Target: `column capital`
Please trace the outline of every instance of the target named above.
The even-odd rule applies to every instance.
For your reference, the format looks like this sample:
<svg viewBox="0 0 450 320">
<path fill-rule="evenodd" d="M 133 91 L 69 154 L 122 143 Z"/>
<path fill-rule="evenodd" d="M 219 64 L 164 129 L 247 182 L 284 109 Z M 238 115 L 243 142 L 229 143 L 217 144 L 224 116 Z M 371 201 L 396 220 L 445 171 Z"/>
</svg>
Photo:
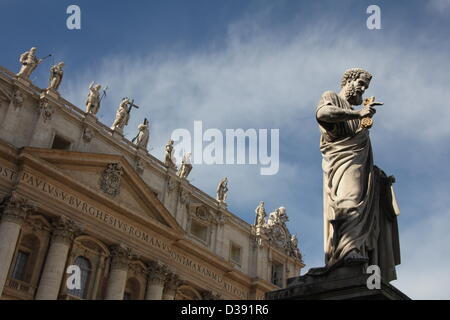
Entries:
<svg viewBox="0 0 450 320">
<path fill-rule="evenodd" d="M 65 217 L 61 216 L 52 220 L 53 234 L 52 241 L 59 242 L 67 244 L 70 244 L 78 233 L 80 233 L 80 228 L 76 225 L 74 221 Z"/>
<path fill-rule="evenodd" d="M 219 293 L 212 291 L 205 291 L 201 293 L 203 300 L 219 300 L 221 296 Z"/>
<path fill-rule="evenodd" d="M 111 255 L 112 259 L 111 262 L 111 266 L 113 269 L 117 269 L 128 270 L 129 265 L 130 261 L 133 257 L 131 250 L 131 249 L 122 244 L 117 244 L 119 245 L 114 245 L 110 247 Z"/>
<path fill-rule="evenodd" d="M 168 267 L 165 265 L 159 262 L 155 261 L 151 261 L 148 265 L 147 271 L 148 275 L 148 279 L 149 283 L 153 284 L 157 284 L 163 286 L 166 280 L 166 277 L 168 273 Z"/>
<path fill-rule="evenodd" d="M 165 285 L 164 289 L 166 292 L 170 292 L 171 294 L 175 295 L 176 291 L 178 288 L 180 286 L 185 282 L 181 280 L 178 275 L 172 272 L 170 272 L 166 274 Z"/>
<path fill-rule="evenodd" d="M 5 197 L 0 205 L 0 209 L 2 210 L 1 219 L 3 221 L 7 221 L 16 223 L 22 225 L 28 215 L 35 211 L 36 211 L 36 206 L 30 203 L 30 201 L 20 196 L 13 190 L 9 196 Z"/>
</svg>

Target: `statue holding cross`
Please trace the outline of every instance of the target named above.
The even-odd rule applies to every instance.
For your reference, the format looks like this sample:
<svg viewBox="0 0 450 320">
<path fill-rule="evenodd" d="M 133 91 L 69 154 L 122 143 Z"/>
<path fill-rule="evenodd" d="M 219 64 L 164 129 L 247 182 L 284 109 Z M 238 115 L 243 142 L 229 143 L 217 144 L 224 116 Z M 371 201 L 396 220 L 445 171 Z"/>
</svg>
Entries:
<svg viewBox="0 0 450 320">
<path fill-rule="evenodd" d="M 116 113 L 116 116 L 113 124 L 111 127 L 111 129 L 120 133 L 122 133 L 124 128 L 128 123 L 130 115 L 130 113 L 133 107 L 135 108 L 139 108 L 140 107 L 134 104 L 134 98 L 132 101 L 130 98 L 126 97 L 122 99 L 122 100 Z"/>
</svg>

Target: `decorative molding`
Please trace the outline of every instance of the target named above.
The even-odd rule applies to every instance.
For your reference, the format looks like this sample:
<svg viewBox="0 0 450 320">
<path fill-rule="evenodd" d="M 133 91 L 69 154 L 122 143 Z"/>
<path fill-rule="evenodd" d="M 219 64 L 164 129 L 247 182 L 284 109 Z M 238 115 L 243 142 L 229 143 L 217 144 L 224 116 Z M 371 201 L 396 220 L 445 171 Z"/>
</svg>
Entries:
<svg viewBox="0 0 450 320">
<path fill-rule="evenodd" d="M 201 293 L 201 295 L 203 300 L 220 300 L 221 296 L 219 293 L 212 291 L 205 291 Z"/>
<path fill-rule="evenodd" d="M 25 220 L 29 214 L 36 211 L 36 207 L 32 204 L 26 199 L 20 196 L 13 190 L 10 195 L 4 198 L 0 206 L 0 209 L 2 209 L 2 221 L 7 221 L 16 223 L 22 225 Z"/>
<path fill-rule="evenodd" d="M 85 127 L 83 131 L 83 135 L 82 137 L 84 142 L 89 144 L 94 136 L 94 130 L 88 127 Z"/>
<path fill-rule="evenodd" d="M 100 189 L 105 193 L 113 197 L 117 196 L 120 192 L 121 177 L 123 174 L 123 169 L 120 163 L 109 163 L 106 169 L 102 172 L 99 183 L 100 185 Z"/>
<path fill-rule="evenodd" d="M 52 221 L 53 232 L 52 241 L 55 242 L 59 242 L 67 244 L 71 244 L 74 239 L 81 231 L 81 230 L 72 220 L 62 216 L 57 218 Z"/>
<path fill-rule="evenodd" d="M 15 108 L 20 108 L 23 106 L 25 98 L 23 93 L 22 92 L 19 88 L 15 88 L 17 89 L 14 89 L 11 98 L 11 102 Z"/>
<path fill-rule="evenodd" d="M 41 114 L 41 116 L 44 122 L 49 121 L 50 121 L 54 112 L 55 111 L 53 106 L 50 103 L 48 99 L 49 98 L 46 98 L 44 94 L 41 94 L 39 102 L 39 106 Z"/>
<path fill-rule="evenodd" d="M 180 203 L 183 205 L 189 206 L 191 202 L 191 196 L 190 192 L 185 190 L 184 188 L 180 187 L 179 196 Z"/>
<path fill-rule="evenodd" d="M 136 166 L 135 168 L 138 173 L 142 175 L 144 171 L 145 167 L 145 164 L 143 160 L 139 158 L 136 158 L 135 166 Z"/>
<path fill-rule="evenodd" d="M 152 284 L 163 286 L 166 280 L 166 277 L 169 271 L 166 265 L 160 263 L 155 261 L 151 261 L 148 265 L 147 271 L 148 275 L 148 281 Z"/>
<path fill-rule="evenodd" d="M 133 257 L 132 252 L 131 254 L 131 249 L 122 244 L 118 244 L 120 245 L 115 245 L 110 248 L 112 260 L 111 261 L 111 268 L 114 269 L 128 270 L 130 262 Z"/>
<path fill-rule="evenodd" d="M 184 282 L 181 280 L 177 274 L 170 272 L 166 274 L 165 284 L 164 291 L 169 292 L 175 294 L 179 286 L 181 286 Z"/>
</svg>

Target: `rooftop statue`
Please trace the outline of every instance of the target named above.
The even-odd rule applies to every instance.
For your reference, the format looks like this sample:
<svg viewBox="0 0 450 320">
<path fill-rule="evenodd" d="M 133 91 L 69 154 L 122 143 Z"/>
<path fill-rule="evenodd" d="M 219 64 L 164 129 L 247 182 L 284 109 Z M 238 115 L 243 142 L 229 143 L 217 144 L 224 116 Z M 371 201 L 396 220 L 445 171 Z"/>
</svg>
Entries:
<svg viewBox="0 0 450 320">
<path fill-rule="evenodd" d="M 95 115 L 98 113 L 100 106 L 101 99 L 100 95 L 101 85 L 99 84 L 94 85 L 94 82 L 92 82 L 89 87 L 89 91 L 88 96 L 86 102 L 86 113 L 93 114 L 91 115 Z"/>
<path fill-rule="evenodd" d="M 226 177 L 222 179 L 219 184 L 216 191 L 217 192 L 217 196 L 216 198 L 218 202 L 220 202 L 225 203 L 226 201 L 228 189 L 227 185 L 228 183 L 228 181 Z"/>
<path fill-rule="evenodd" d="M 115 131 L 119 131 L 121 133 L 123 132 L 123 128 L 127 125 L 130 117 L 130 113 L 133 107 L 138 108 L 140 108 L 138 106 L 134 104 L 134 100 L 132 100 L 127 97 L 126 97 L 122 99 L 122 100 L 116 113 L 116 116 L 112 126 L 111 129 Z"/>
<path fill-rule="evenodd" d="M 132 140 L 138 148 L 148 149 L 147 148 L 147 147 L 149 140 L 149 124 L 147 119 L 145 118 L 143 123 L 138 126 L 139 134 Z"/>
<path fill-rule="evenodd" d="M 264 207 L 264 203 L 265 202 L 261 201 L 260 202 L 256 209 L 255 210 L 256 215 L 255 220 L 255 226 L 257 227 L 261 227 L 265 225 L 266 212 Z"/>
<path fill-rule="evenodd" d="M 51 67 L 50 69 L 50 73 L 49 86 L 46 90 L 52 90 L 57 91 L 61 83 L 63 77 L 64 71 L 63 72 L 64 62 L 59 62 L 58 64 Z"/>
<path fill-rule="evenodd" d="M 30 50 L 25 52 L 20 56 L 19 60 L 22 65 L 20 70 L 17 76 L 28 80 L 31 74 L 36 68 L 43 60 L 36 57 L 36 48 L 32 47 Z"/>
<path fill-rule="evenodd" d="M 192 165 L 190 162 L 190 158 L 191 154 L 192 153 L 188 152 L 183 156 L 181 165 L 179 170 L 178 173 L 177 173 L 180 178 L 185 179 L 187 178 L 192 169 Z"/>
<path fill-rule="evenodd" d="M 173 157 L 173 145 L 174 141 L 170 139 L 166 145 L 165 148 L 165 158 L 164 163 L 166 167 L 172 168 L 176 168 L 175 161 Z"/>
</svg>

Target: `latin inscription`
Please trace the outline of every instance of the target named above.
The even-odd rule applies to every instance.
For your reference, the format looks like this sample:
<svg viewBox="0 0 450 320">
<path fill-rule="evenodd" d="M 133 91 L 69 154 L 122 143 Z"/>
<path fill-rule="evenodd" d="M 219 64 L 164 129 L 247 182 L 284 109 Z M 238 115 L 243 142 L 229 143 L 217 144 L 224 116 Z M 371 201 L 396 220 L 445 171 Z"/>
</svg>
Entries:
<svg viewBox="0 0 450 320">
<path fill-rule="evenodd" d="M 187 257 L 177 252 L 173 251 L 171 247 L 165 242 L 153 237 L 138 227 L 127 223 L 106 212 L 99 209 L 83 200 L 82 200 L 35 176 L 30 173 L 24 172 L 21 177 L 21 181 L 58 200 L 63 202 L 84 214 L 92 217 L 122 232 L 130 235 L 149 244 L 153 247 L 165 252 L 171 259 L 197 273 L 214 281 L 221 286 L 228 292 L 244 299 L 248 298 L 247 292 L 225 281 L 221 276 Z M 0 175 L 4 172 L 5 176 L 13 178 L 16 173 L 8 168 L 7 172 L 3 167 Z"/>
</svg>

